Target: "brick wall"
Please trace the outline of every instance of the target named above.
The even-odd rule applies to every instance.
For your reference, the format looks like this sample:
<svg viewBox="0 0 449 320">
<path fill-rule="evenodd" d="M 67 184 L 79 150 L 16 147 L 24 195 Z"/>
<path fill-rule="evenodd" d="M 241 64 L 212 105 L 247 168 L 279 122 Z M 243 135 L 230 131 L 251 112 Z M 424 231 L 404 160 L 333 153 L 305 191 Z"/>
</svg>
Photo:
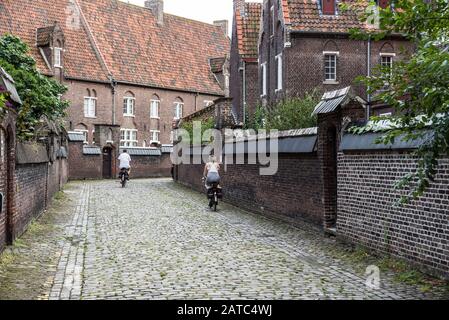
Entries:
<svg viewBox="0 0 449 320">
<path fill-rule="evenodd" d="M 47 177 L 49 167 L 48 163 L 39 163 L 35 164 L 32 163 L 28 164 L 18 164 L 16 168 L 16 191 L 15 195 L 16 201 L 16 209 L 13 215 L 13 237 L 15 238 L 21 235 L 26 228 L 29 222 L 34 218 L 40 215 L 46 207 L 47 201 Z M 53 194 L 48 193 L 49 197 Z"/>
<path fill-rule="evenodd" d="M 167 177 L 171 176 L 171 166 L 170 154 L 164 154 L 161 156 L 132 156 L 131 173 L 131 178 L 144 178 Z"/>
<path fill-rule="evenodd" d="M 262 213 L 291 221 L 307 220 L 318 224 L 322 224 L 322 188 L 320 167 L 316 153 L 309 154 L 280 154 L 279 169 L 276 175 L 270 176 L 260 176 L 259 171 L 260 165 L 228 165 L 226 172 L 221 172 L 224 197 L 224 201 L 254 212 Z M 204 187 L 201 180 L 203 173 L 203 165 L 182 165 L 176 167 L 177 182 L 204 193 Z"/>
<path fill-rule="evenodd" d="M 74 143 L 70 142 L 69 145 L 69 177 L 71 180 L 84 179 L 102 179 L 103 166 L 102 155 L 83 155 L 83 143 Z"/>
<path fill-rule="evenodd" d="M 394 206 L 399 197 L 399 192 L 393 189 L 393 184 L 399 179 L 416 168 L 416 158 L 409 154 L 391 151 L 377 152 L 338 153 L 338 203 L 337 234 L 343 239 L 362 244 L 374 250 L 403 258 L 425 267 L 429 271 L 449 277 L 449 158 L 441 159 L 436 180 L 421 198 L 401 207 Z"/>
</svg>

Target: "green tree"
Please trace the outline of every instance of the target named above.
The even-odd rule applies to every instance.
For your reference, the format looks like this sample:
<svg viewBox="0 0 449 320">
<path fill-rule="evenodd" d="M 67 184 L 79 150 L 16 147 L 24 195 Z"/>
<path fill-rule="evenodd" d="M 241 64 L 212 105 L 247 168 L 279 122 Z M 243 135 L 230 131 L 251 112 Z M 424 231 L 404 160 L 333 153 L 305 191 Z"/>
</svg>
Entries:
<svg viewBox="0 0 449 320">
<path fill-rule="evenodd" d="M 297 98 L 287 99 L 270 108 L 265 108 L 261 106 L 258 106 L 253 116 L 248 120 L 246 128 L 248 129 L 285 130 L 307 128 L 317 126 L 317 121 L 316 116 L 312 115 L 313 112 L 320 99 L 317 91 L 313 91 L 312 93 L 308 93 L 302 98 Z"/>
<path fill-rule="evenodd" d="M 28 140 L 34 137 L 36 128 L 43 116 L 52 121 L 62 119 L 65 115 L 65 111 L 68 106 L 68 102 L 60 99 L 60 96 L 66 92 L 67 88 L 63 85 L 43 75 L 37 70 L 35 61 L 29 54 L 29 47 L 17 37 L 8 34 L 0 37 L 0 65 L 14 78 L 17 90 L 22 100 L 23 104 L 18 111 L 17 130 L 19 138 L 23 140 Z"/>
<path fill-rule="evenodd" d="M 402 35 L 415 44 L 416 49 L 409 59 L 395 63 L 392 71 L 381 69 L 370 77 L 361 79 L 367 86 L 370 92 L 376 99 L 394 107 L 396 111 L 394 116 L 390 119 L 391 127 L 378 142 L 388 144 L 397 139 L 411 140 L 424 139 L 425 143 L 415 152 L 419 160 L 417 171 L 407 175 L 395 185 L 400 189 L 408 188 L 409 194 L 400 200 L 405 203 L 410 199 L 420 197 L 434 179 L 439 161 L 441 157 L 449 154 L 449 2 L 445 0 L 395 0 L 392 7 L 378 10 L 379 29 L 369 33 L 353 30 L 353 36 L 359 38 L 365 38 L 369 36 L 373 39 L 378 40 L 394 33 Z M 373 15 L 362 14 L 362 19 L 372 21 Z M 434 133 L 429 136 L 428 131 L 431 126 Z M 376 123 L 384 119 L 380 118 L 373 118 Z"/>
</svg>

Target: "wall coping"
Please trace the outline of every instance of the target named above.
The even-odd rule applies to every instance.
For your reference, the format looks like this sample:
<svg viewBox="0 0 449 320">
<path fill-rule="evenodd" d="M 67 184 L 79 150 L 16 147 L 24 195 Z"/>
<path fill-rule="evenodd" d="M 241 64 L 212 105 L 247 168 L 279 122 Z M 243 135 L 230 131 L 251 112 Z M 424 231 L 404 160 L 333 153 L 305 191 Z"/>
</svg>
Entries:
<svg viewBox="0 0 449 320">
<path fill-rule="evenodd" d="M 45 163 L 50 161 L 48 154 L 47 148 L 45 145 L 37 143 L 28 143 L 18 142 L 16 148 L 16 163 L 19 164 Z"/>
</svg>

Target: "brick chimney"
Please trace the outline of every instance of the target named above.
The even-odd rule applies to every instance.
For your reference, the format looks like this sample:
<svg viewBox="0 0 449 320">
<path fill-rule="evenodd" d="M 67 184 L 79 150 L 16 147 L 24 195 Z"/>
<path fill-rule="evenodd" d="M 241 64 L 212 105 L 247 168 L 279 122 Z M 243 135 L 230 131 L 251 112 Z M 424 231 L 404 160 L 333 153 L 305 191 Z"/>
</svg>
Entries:
<svg viewBox="0 0 449 320">
<path fill-rule="evenodd" d="M 242 17 L 244 13 L 245 4 L 245 0 L 233 0 L 234 9 L 234 13 L 237 10 L 239 10 Z"/>
<path fill-rule="evenodd" d="M 146 0 L 145 3 L 145 7 L 151 10 L 155 16 L 158 24 L 161 25 L 163 25 L 164 21 L 164 4 L 163 0 Z"/>
<path fill-rule="evenodd" d="M 214 21 L 213 23 L 215 26 L 219 26 L 223 31 L 226 36 L 228 35 L 228 20 L 218 20 L 220 21 Z"/>
</svg>

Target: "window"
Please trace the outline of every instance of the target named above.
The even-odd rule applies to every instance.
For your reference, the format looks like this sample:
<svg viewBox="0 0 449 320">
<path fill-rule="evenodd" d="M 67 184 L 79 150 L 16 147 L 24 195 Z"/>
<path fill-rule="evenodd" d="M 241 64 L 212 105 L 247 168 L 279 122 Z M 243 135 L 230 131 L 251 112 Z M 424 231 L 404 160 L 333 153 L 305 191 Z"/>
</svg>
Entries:
<svg viewBox="0 0 449 320">
<path fill-rule="evenodd" d="M 174 102 L 174 118 L 177 120 L 182 118 L 183 116 L 183 112 L 184 104 L 181 99 L 176 99 L 178 100 Z"/>
<path fill-rule="evenodd" d="M 396 54 L 385 53 L 381 53 L 381 65 L 384 70 L 389 70 L 389 72 L 390 74 L 393 68 L 393 58 L 395 55 Z"/>
<path fill-rule="evenodd" d="M 274 35 L 275 34 L 276 22 L 275 16 L 274 11 L 275 13 L 274 6 L 272 6 L 271 9 L 272 25 L 271 35 Z"/>
<path fill-rule="evenodd" d="M 283 88 L 283 67 L 282 54 L 280 54 L 276 56 L 275 59 L 277 62 L 277 87 L 276 91 L 281 91 Z"/>
<path fill-rule="evenodd" d="M 124 116 L 134 116 L 135 112 L 135 98 L 133 97 L 125 97 L 124 99 L 123 112 Z"/>
<path fill-rule="evenodd" d="M 121 135 L 120 146 L 123 147 L 137 147 L 138 143 L 137 136 L 137 130 L 133 129 L 121 129 Z"/>
<path fill-rule="evenodd" d="M 150 130 L 151 138 L 150 144 L 156 143 L 159 144 L 160 142 L 160 131 L 156 130 Z"/>
<path fill-rule="evenodd" d="M 153 99 L 151 100 L 150 113 L 150 117 L 152 118 L 159 119 L 160 101 L 159 99 Z"/>
<path fill-rule="evenodd" d="M 337 60 L 338 52 L 324 52 L 325 68 L 325 81 L 328 82 L 333 82 L 337 81 Z"/>
<path fill-rule="evenodd" d="M 62 58 L 61 60 L 62 54 L 62 48 L 60 48 L 56 47 L 55 49 L 54 47 L 54 66 L 57 67 L 62 67 Z"/>
<path fill-rule="evenodd" d="M 87 118 L 95 118 L 96 116 L 96 110 L 97 98 L 93 97 L 85 97 L 84 100 L 84 116 Z"/>
<path fill-rule="evenodd" d="M 265 97 L 267 94 L 267 64 L 266 62 L 261 65 L 262 71 L 261 69 L 262 77 L 262 97 Z"/>
<path fill-rule="evenodd" d="M 92 144 L 95 144 L 95 129 L 93 129 L 92 132 Z"/>
</svg>

